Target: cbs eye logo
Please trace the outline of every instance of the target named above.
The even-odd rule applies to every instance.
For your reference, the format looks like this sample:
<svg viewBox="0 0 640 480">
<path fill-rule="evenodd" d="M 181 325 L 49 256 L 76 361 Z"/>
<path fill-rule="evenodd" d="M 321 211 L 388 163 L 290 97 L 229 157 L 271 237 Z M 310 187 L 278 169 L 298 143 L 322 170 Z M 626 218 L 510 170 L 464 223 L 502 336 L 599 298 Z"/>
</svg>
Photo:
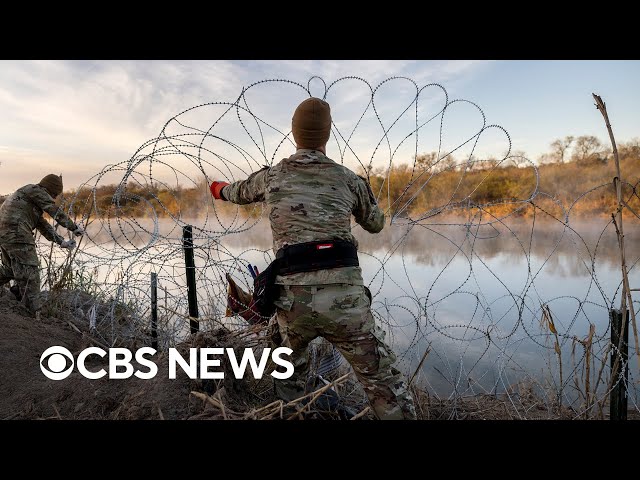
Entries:
<svg viewBox="0 0 640 480">
<path fill-rule="evenodd" d="M 40 358 L 40 367 L 43 374 L 48 378 L 54 380 L 61 380 L 67 378 L 72 372 L 74 365 L 74 359 L 70 351 L 64 347 L 60 346 L 52 346 L 43 352 Z"/>
</svg>

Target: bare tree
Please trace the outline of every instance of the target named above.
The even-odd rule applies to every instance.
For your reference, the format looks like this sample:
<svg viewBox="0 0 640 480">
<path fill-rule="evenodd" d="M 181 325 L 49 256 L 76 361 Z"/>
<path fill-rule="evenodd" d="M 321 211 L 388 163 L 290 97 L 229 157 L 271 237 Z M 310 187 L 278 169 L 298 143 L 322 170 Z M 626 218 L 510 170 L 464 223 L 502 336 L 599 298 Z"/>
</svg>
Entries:
<svg viewBox="0 0 640 480">
<path fill-rule="evenodd" d="M 570 147 L 574 140 L 574 136 L 567 136 L 563 139 L 557 139 L 550 144 L 552 151 L 551 158 L 555 159 L 555 163 L 563 163 L 565 159 L 565 155 L 567 151 Z"/>
<path fill-rule="evenodd" d="M 434 164 L 434 171 L 439 172 L 447 170 L 452 170 L 456 169 L 456 160 L 452 154 L 446 153 L 441 156 L 441 159 Z"/>
<path fill-rule="evenodd" d="M 492 169 L 497 167 L 500 162 L 498 159 L 493 156 L 491 156 L 479 162 L 479 164 L 481 169 Z"/>
<path fill-rule="evenodd" d="M 603 145 L 597 137 L 584 135 L 577 138 L 576 141 L 572 158 L 574 161 L 583 162 L 598 158 L 602 152 Z"/>
<path fill-rule="evenodd" d="M 437 152 L 430 152 L 426 153 L 420 154 L 415 157 L 415 163 L 417 167 L 427 170 L 431 169 L 437 162 Z"/>
<path fill-rule="evenodd" d="M 512 165 L 518 167 L 527 163 L 528 159 L 526 153 L 521 150 L 517 150 L 512 152 L 503 164 L 504 166 L 508 166 Z"/>
<path fill-rule="evenodd" d="M 618 147 L 619 155 L 621 159 L 625 159 L 631 157 L 640 157 L 640 137 L 636 137 L 627 142 L 621 143 Z"/>
</svg>

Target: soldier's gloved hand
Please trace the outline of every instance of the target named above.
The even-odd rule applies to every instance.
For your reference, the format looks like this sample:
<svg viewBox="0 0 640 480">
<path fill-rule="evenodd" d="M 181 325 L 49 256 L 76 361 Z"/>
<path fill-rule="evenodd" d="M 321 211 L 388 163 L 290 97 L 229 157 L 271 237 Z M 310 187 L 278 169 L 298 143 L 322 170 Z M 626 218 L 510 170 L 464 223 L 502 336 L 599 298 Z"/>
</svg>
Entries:
<svg viewBox="0 0 640 480">
<path fill-rule="evenodd" d="M 78 225 L 76 229 L 72 232 L 74 235 L 79 237 L 83 235 L 84 235 L 85 232 L 82 227 Z"/>
<path fill-rule="evenodd" d="M 229 185 L 229 183 L 221 181 L 214 181 L 210 186 L 210 190 L 212 194 L 215 199 L 222 200 L 226 201 L 227 200 L 222 194 L 222 190 L 225 186 Z"/>
<path fill-rule="evenodd" d="M 63 241 L 60 245 L 61 248 L 65 248 L 66 249 L 71 250 L 76 247 L 76 241 L 72 239 L 73 240 L 67 240 Z"/>
</svg>

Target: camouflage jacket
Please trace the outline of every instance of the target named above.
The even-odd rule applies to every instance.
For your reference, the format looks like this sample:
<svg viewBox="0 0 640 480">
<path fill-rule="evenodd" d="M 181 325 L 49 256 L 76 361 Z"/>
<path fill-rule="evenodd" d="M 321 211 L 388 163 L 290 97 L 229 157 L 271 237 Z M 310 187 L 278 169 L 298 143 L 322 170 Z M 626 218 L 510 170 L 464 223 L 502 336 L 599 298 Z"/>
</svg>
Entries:
<svg viewBox="0 0 640 480">
<path fill-rule="evenodd" d="M 65 239 L 55 232 L 53 226 L 43 218 L 43 212 L 47 212 L 57 223 L 70 230 L 75 230 L 77 226 L 54 202 L 54 200 L 44 188 L 36 184 L 30 184 L 20 188 L 8 197 L 0 207 L 0 243 L 11 244 L 31 244 L 35 246 L 34 229 L 38 230 L 48 240 L 59 244 Z"/>
<path fill-rule="evenodd" d="M 236 204 L 246 204 L 254 202 L 266 202 L 273 236 L 274 252 L 286 245 L 322 240 L 341 239 L 351 242 L 357 247 L 357 242 L 351 231 L 351 215 L 367 232 L 376 233 L 382 230 L 385 221 L 384 214 L 379 207 L 367 181 L 347 168 L 338 164 L 317 150 L 299 149 L 294 155 L 280 161 L 277 165 L 254 172 L 245 180 L 235 182 L 225 187 L 222 192 L 225 198 Z M 284 276 L 278 276 L 276 283 L 292 285 L 315 285 L 341 283 L 362 285 L 361 267 L 343 267 L 313 272 L 305 272 Z"/>
</svg>

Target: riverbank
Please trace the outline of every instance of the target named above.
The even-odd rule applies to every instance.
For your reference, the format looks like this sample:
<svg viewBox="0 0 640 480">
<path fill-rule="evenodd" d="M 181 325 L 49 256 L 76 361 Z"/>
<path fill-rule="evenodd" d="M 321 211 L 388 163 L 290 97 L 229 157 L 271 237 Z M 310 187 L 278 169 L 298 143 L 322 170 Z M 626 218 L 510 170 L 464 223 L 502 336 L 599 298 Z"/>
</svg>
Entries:
<svg viewBox="0 0 640 480">
<path fill-rule="evenodd" d="M 0 368 L 3 373 L 0 402 L 0 419 L 121 419 L 131 420 L 154 419 L 180 420 L 189 419 L 342 419 L 352 417 L 359 419 L 373 419 L 360 388 L 346 366 L 331 375 L 332 386 L 319 388 L 302 401 L 285 404 L 275 398 L 269 375 L 260 380 L 234 381 L 229 365 L 223 363 L 226 379 L 214 382 L 190 379 L 178 368 L 176 380 L 170 380 L 166 374 L 168 358 L 165 352 L 153 357 L 160 373 L 150 380 L 144 380 L 134 377 L 118 380 L 102 378 L 95 380 L 84 378 L 76 369 L 64 380 L 56 381 L 46 378 L 40 370 L 40 356 L 49 346 L 60 345 L 68 349 L 76 359 L 80 351 L 91 346 L 107 347 L 90 333 L 87 323 L 74 312 L 61 310 L 55 315 L 43 315 L 39 322 L 29 316 L 28 311 L 4 289 L 0 299 Z M 413 388 L 420 420 L 465 420 L 574 419 L 578 414 L 571 409 L 548 406 L 524 385 L 508 395 L 479 395 L 449 399 L 438 399 L 418 388 Z M 241 348 L 252 334 L 249 330 L 238 333 L 220 328 L 193 336 L 176 347 L 187 358 L 187 348 L 218 347 Z M 338 393 L 343 408 L 336 411 L 326 411 L 328 396 L 322 393 L 330 389 Z M 107 360 L 93 355 L 87 365 L 92 372 L 107 367 Z"/>
</svg>

